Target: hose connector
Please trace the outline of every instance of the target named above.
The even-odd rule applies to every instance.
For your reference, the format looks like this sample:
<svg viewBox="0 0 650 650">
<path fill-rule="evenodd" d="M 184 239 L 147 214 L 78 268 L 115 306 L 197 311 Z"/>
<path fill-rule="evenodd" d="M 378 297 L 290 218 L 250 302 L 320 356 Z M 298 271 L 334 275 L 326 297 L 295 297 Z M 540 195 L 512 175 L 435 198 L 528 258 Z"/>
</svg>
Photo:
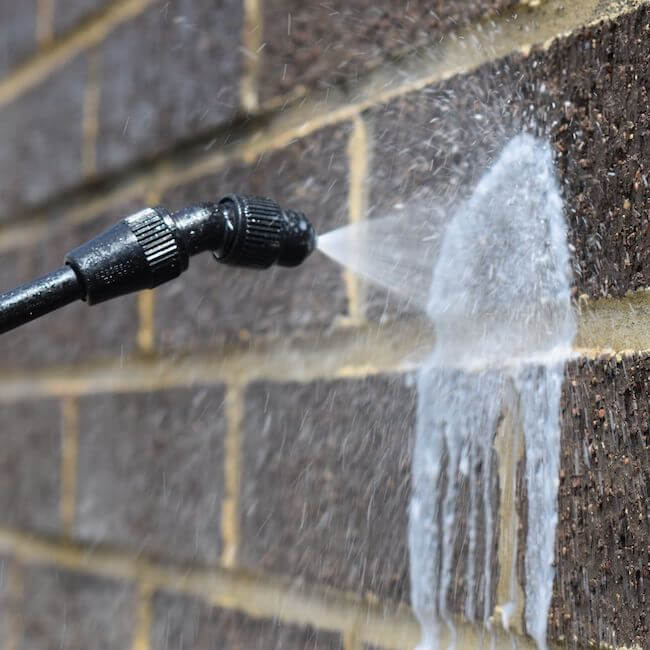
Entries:
<svg viewBox="0 0 650 650">
<path fill-rule="evenodd" d="M 92 305 L 123 295 L 141 290 L 154 288 L 177 277 L 188 268 L 189 255 L 181 234 L 169 214 L 161 208 L 147 208 L 123 220 L 104 233 L 73 250 L 65 256 L 65 263 L 74 270 L 84 291 L 84 300 Z"/>
</svg>

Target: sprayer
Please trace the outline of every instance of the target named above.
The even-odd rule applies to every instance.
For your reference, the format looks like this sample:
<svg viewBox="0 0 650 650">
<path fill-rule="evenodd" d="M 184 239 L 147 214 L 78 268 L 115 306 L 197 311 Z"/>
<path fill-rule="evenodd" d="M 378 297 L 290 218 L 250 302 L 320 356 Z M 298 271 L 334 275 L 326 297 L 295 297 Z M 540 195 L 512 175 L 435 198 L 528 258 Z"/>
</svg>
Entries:
<svg viewBox="0 0 650 650">
<path fill-rule="evenodd" d="M 299 266 L 315 250 L 316 232 L 303 213 L 282 208 L 272 199 L 231 194 L 219 201 L 196 204 L 172 213 L 161 207 L 147 208 L 124 219 L 105 232 L 68 253 L 62 267 L 40 278 L 0 295 L 0 333 L 6 332 L 75 301 L 82 300 L 92 305 L 145 289 L 151 289 L 176 278 L 188 268 L 190 256 L 210 251 L 218 262 L 232 266 L 256 269 L 266 269 L 274 265 L 289 267 Z"/>
</svg>

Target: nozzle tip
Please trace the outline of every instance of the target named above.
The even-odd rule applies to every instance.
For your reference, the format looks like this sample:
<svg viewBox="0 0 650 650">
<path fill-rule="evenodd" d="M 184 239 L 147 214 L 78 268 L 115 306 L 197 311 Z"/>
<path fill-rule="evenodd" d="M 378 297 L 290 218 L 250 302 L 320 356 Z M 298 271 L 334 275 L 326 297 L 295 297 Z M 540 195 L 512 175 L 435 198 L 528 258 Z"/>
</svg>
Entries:
<svg viewBox="0 0 650 650">
<path fill-rule="evenodd" d="M 299 266 L 316 249 L 317 236 L 314 228 L 303 213 L 291 210 L 283 210 L 283 216 L 286 222 L 285 231 L 283 235 L 281 250 L 277 263 L 279 266 L 292 267 Z"/>
</svg>

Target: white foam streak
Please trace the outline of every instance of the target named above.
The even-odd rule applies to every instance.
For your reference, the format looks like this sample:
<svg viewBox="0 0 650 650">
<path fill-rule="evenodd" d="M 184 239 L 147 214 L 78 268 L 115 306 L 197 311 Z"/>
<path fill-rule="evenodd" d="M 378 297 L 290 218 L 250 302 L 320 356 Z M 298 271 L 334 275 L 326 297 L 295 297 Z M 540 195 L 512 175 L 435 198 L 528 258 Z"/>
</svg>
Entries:
<svg viewBox="0 0 650 650">
<path fill-rule="evenodd" d="M 410 514 L 412 601 L 425 630 L 422 649 L 437 649 L 434 632 L 442 615 L 445 619 L 454 580 L 451 566 L 457 547 L 450 531 L 457 530 L 461 521 L 467 529 L 471 558 L 455 570 L 464 576 L 466 617 L 487 621 L 493 610 L 494 522 L 493 439 L 510 391 L 516 391 L 525 441 L 528 514 L 525 626 L 541 648 L 546 648 L 546 618 L 552 593 L 559 457 L 559 413 L 564 363 L 570 357 L 576 327 L 570 299 L 569 260 L 562 206 L 549 146 L 528 136 L 518 136 L 505 149 L 498 161 L 479 183 L 472 197 L 454 214 L 441 241 L 426 309 L 436 327 L 436 342 L 430 358 L 419 371 L 419 401 L 413 498 L 420 506 Z M 482 574 L 478 583 L 477 564 L 479 525 L 475 485 L 469 488 L 470 509 L 458 505 L 458 455 L 469 445 L 479 453 L 482 470 L 471 470 L 469 480 L 482 483 Z M 421 513 L 435 514 L 438 501 L 442 500 L 442 531 L 428 526 Z M 430 479 L 441 474 L 443 457 L 446 461 L 446 481 Z M 500 604 L 513 612 L 514 602 Z M 425 453 L 430 445 L 436 455 Z"/>
<path fill-rule="evenodd" d="M 417 373 L 418 407 L 413 463 L 409 534 L 412 603 L 423 629 L 420 650 L 437 650 L 441 625 L 453 625 L 449 612 L 464 608 L 465 617 L 487 623 L 498 604 L 507 622 L 517 609 L 515 588 L 510 589 L 509 602 L 494 603 L 494 551 L 497 534 L 494 435 L 504 411 L 511 407 L 524 434 L 528 501 L 527 542 L 525 556 L 525 627 L 541 649 L 546 647 L 547 614 L 552 592 L 560 439 L 560 401 L 565 361 L 571 357 L 577 322 L 571 306 L 569 253 L 561 196 L 554 174 L 552 154 L 547 143 L 522 134 L 508 144 L 493 167 L 482 177 L 472 195 L 441 228 L 442 217 L 431 203 L 406 206 L 400 214 L 358 224 L 320 238 L 320 248 L 355 271 L 388 288 L 425 310 L 435 326 L 436 338 L 432 351 Z"/>
</svg>

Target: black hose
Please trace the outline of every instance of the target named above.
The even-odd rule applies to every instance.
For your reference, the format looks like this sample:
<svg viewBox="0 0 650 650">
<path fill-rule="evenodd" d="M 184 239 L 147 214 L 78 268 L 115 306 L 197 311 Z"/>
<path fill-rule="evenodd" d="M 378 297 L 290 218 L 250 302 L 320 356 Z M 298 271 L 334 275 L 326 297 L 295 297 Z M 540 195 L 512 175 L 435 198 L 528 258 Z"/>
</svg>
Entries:
<svg viewBox="0 0 650 650">
<path fill-rule="evenodd" d="M 6 332 L 80 299 L 84 297 L 84 289 L 80 284 L 74 271 L 68 266 L 64 266 L 59 269 L 29 283 L 24 284 L 12 290 L 0 295 L 0 333 Z"/>
</svg>

